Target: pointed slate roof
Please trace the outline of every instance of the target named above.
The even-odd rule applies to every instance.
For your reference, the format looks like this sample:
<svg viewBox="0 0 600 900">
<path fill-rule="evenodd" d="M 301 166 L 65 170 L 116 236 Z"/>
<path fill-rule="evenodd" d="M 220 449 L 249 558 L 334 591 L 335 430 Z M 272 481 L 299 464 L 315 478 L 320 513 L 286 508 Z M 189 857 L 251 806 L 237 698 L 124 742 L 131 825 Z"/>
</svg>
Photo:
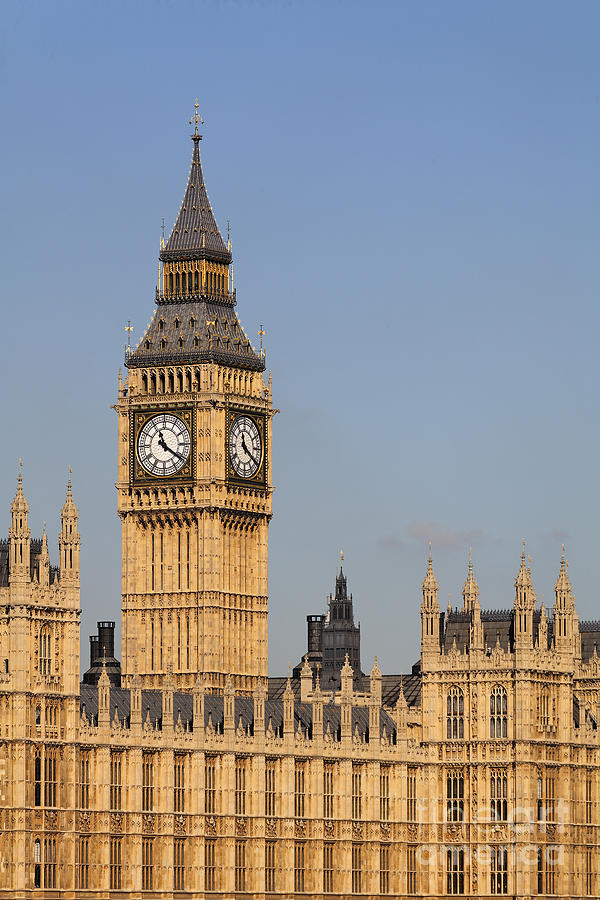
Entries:
<svg viewBox="0 0 600 900">
<path fill-rule="evenodd" d="M 179 214 L 166 244 L 161 251 L 160 257 L 162 261 L 204 258 L 227 264 L 231 262 L 231 253 L 227 248 L 219 231 L 207 194 L 200 157 L 199 146 L 201 135 L 193 133 L 192 138 L 194 146 L 187 186 Z"/>
<path fill-rule="evenodd" d="M 182 296 L 156 294 L 157 308 L 140 341 L 133 351 L 126 354 L 125 363 L 128 368 L 162 365 L 181 365 L 204 362 L 214 362 L 224 365 L 260 371 L 265 369 L 264 357 L 254 350 L 235 313 L 236 297 L 235 289 L 231 294 L 210 293 L 206 287 L 197 293 Z M 199 152 L 200 135 L 196 133 L 191 136 L 194 144 L 190 173 L 182 206 L 170 236 L 159 257 L 163 261 L 205 259 L 228 266 L 232 257 L 219 232 L 206 191 Z"/>
<path fill-rule="evenodd" d="M 159 304 L 143 336 L 135 350 L 127 356 L 125 361 L 128 368 L 158 365 L 172 365 L 211 361 L 234 367 L 263 371 L 265 367 L 264 359 L 254 351 L 238 319 L 232 304 L 223 302 L 207 295 L 203 295 L 193 301 L 184 301 Z"/>
</svg>

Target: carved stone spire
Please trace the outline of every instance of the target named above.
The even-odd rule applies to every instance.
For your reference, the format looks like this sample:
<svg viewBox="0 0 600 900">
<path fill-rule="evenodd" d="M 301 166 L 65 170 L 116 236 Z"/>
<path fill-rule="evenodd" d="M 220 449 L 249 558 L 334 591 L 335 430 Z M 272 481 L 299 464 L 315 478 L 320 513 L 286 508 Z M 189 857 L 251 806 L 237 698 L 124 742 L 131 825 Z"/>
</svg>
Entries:
<svg viewBox="0 0 600 900">
<path fill-rule="evenodd" d="M 9 531 L 10 550 L 9 569 L 9 582 L 24 582 L 30 580 L 30 562 L 31 534 L 28 522 L 29 507 L 23 491 L 22 482 L 22 470 L 20 466 L 18 477 L 17 490 L 11 508 L 11 525 Z"/>
<path fill-rule="evenodd" d="M 422 586 L 423 597 L 421 607 L 421 655 L 425 652 L 440 652 L 440 609 L 438 599 L 438 583 L 433 570 L 431 545 L 430 543 L 427 570 Z"/>
<path fill-rule="evenodd" d="M 523 541 L 520 567 L 515 580 L 515 598 L 514 602 L 515 620 L 514 634 L 515 646 L 522 649 L 533 647 L 533 622 L 536 603 L 536 596 L 533 588 L 530 568 L 525 559 L 525 541 Z"/>
<path fill-rule="evenodd" d="M 80 564 L 80 536 L 78 530 L 78 510 L 72 495 L 71 477 L 69 472 L 66 498 L 61 513 L 61 530 L 59 541 L 60 575 L 61 584 L 71 584 L 77 586 L 79 582 Z"/>
<path fill-rule="evenodd" d="M 474 610 L 475 606 L 479 606 L 479 590 L 478 585 L 474 577 L 473 570 L 472 553 L 470 548 L 469 550 L 468 571 L 466 580 L 463 589 L 463 594 L 464 610 L 470 612 Z"/>
</svg>

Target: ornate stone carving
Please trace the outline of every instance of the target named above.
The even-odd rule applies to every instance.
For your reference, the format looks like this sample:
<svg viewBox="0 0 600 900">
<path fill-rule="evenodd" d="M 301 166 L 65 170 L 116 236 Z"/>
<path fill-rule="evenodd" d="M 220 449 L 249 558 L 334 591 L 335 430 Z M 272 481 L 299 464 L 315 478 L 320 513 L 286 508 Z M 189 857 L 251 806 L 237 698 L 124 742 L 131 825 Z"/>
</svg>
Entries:
<svg viewBox="0 0 600 900">
<path fill-rule="evenodd" d="M 123 828 L 123 813 L 111 813 L 110 822 L 110 827 L 111 831 L 118 832 L 122 832 Z"/>
<path fill-rule="evenodd" d="M 407 830 L 409 838 L 415 840 L 418 835 L 418 825 L 415 823 L 411 823 L 407 825 Z"/>
<path fill-rule="evenodd" d="M 174 820 L 174 832 L 179 835 L 185 835 L 187 831 L 187 823 L 185 815 L 175 815 Z"/>
<path fill-rule="evenodd" d="M 302 837 L 306 837 L 306 821 L 303 819 L 297 819 L 295 823 L 295 832 L 297 836 Z"/>
<path fill-rule="evenodd" d="M 142 831 L 145 833 L 154 833 L 155 825 L 155 817 L 149 813 L 145 813 L 142 818 Z"/>
<path fill-rule="evenodd" d="M 390 824 L 387 822 L 381 822 L 380 825 L 380 831 L 382 836 L 386 838 L 389 838 L 390 834 Z"/>
<path fill-rule="evenodd" d="M 352 832 L 353 838 L 359 839 L 363 838 L 364 830 L 362 821 L 361 823 L 356 821 L 352 823 Z"/>
<path fill-rule="evenodd" d="M 247 817 L 237 817 L 236 820 L 236 834 L 241 835 L 247 835 Z"/>
<path fill-rule="evenodd" d="M 324 820 L 324 833 L 328 836 L 334 836 L 334 822 L 330 820 Z"/>
<path fill-rule="evenodd" d="M 205 825 L 207 834 L 215 835 L 217 832 L 217 823 L 215 817 L 211 815 L 206 817 L 205 821 Z"/>
<path fill-rule="evenodd" d="M 58 813 L 52 810 L 48 810 L 45 814 L 45 824 L 46 828 L 52 829 L 56 829 L 58 826 Z M 89 828 L 89 813 L 88 816 L 88 830 Z"/>
<path fill-rule="evenodd" d="M 89 812 L 81 812 L 79 819 L 79 830 L 85 832 L 89 832 L 91 823 L 91 817 Z"/>
<path fill-rule="evenodd" d="M 446 827 L 446 836 L 451 840 L 463 840 L 463 828 L 462 824 L 458 823 L 449 823 Z"/>
<path fill-rule="evenodd" d="M 271 818 L 267 818 L 265 824 L 265 832 L 267 836 L 271 837 L 275 837 L 277 834 L 277 823 L 275 819 Z"/>
</svg>

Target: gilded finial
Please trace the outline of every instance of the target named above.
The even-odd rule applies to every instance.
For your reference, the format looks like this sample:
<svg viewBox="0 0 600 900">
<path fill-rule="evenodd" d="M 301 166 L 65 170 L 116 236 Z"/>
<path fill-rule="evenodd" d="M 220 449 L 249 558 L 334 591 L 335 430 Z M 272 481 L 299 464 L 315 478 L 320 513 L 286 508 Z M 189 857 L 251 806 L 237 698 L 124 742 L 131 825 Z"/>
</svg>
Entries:
<svg viewBox="0 0 600 900">
<path fill-rule="evenodd" d="M 471 577 L 473 573 L 472 552 L 472 547 L 469 547 L 468 556 L 468 570 L 470 576 L 471 574 Z"/>
<path fill-rule="evenodd" d="M 198 123 L 204 124 L 204 120 L 202 118 L 199 114 L 199 105 L 197 97 L 194 104 L 195 110 L 194 114 L 190 120 L 189 119 L 189 124 L 194 124 L 194 136 L 200 137 L 198 130 Z"/>
<path fill-rule="evenodd" d="M 265 352 L 263 344 L 263 338 L 265 334 L 264 326 L 265 325 L 261 324 L 259 329 L 258 334 L 260 341 L 260 356 L 263 360 L 265 356 Z"/>
<path fill-rule="evenodd" d="M 129 319 L 127 325 L 126 324 L 125 329 L 127 336 L 127 344 L 126 351 L 128 355 L 131 351 L 131 334 L 133 331 L 133 327 Z"/>
<path fill-rule="evenodd" d="M 429 550 L 428 562 L 431 564 L 432 562 L 432 543 L 430 540 L 428 544 Z"/>
</svg>

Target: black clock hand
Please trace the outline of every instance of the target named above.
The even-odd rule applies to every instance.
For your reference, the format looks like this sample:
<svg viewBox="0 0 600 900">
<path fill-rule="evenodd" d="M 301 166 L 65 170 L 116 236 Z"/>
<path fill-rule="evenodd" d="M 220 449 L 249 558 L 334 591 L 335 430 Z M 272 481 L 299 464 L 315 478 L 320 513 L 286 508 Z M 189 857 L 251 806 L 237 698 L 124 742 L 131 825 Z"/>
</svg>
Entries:
<svg viewBox="0 0 600 900">
<path fill-rule="evenodd" d="M 181 455 L 178 451 L 168 446 L 163 437 L 163 433 L 162 430 L 159 434 L 159 438 L 158 443 L 164 450 L 169 452 L 173 454 L 179 458 L 183 461 L 185 461 L 185 457 Z"/>
<path fill-rule="evenodd" d="M 257 464 L 257 462 L 255 458 L 248 448 L 245 441 L 245 437 L 242 433 L 242 446 L 247 455 L 249 456 L 253 463 Z"/>
</svg>

